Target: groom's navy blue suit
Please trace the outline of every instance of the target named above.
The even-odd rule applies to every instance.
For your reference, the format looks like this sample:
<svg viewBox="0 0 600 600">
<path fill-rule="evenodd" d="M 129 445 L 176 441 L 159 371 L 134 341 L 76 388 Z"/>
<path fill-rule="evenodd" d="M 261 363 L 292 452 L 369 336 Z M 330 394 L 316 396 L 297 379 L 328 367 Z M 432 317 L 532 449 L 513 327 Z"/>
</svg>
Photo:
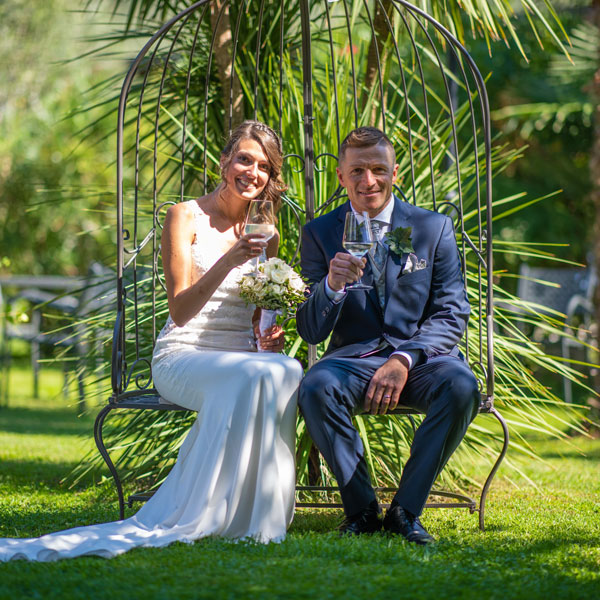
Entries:
<svg viewBox="0 0 600 600">
<path fill-rule="evenodd" d="M 299 404 L 310 434 L 337 478 L 347 516 L 357 513 L 375 499 L 364 462 L 362 442 L 351 421 L 352 413 L 362 411 L 364 396 L 375 371 L 397 350 L 411 356 L 412 364 L 406 384 L 400 396 L 400 404 L 418 409 L 427 415 L 415 436 L 394 502 L 416 515 L 420 514 L 435 479 L 463 437 L 469 424 L 477 412 L 479 397 L 477 381 L 456 347 L 465 329 L 470 309 L 464 286 L 452 223 L 448 217 L 412 205 L 395 198 L 391 228 L 412 227 L 412 246 L 418 259 L 426 261 L 426 267 L 409 273 L 406 268 L 407 253 L 400 257 L 389 251 L 385 267 L 385 297 L 382 308 L 375 285 L 368 291 L 348 291 L 338 304 L 331 300 L 324 289 L 330 262 L 337 252 L 343 252 L 342 241 L 345 216 L 350 208 L 349 202 L 307 224 L 303 229 L 301 264 L 303 275 L 310 284 L 310 296 L 299 308 L 297 315 L 298 331 L 307 342 L 317 344 L 332 334 L 326 354 L 307 374 L 300 388 Z M 373 275 L 368 261 L 362 280 L 372 284 Z"/>
</svg>

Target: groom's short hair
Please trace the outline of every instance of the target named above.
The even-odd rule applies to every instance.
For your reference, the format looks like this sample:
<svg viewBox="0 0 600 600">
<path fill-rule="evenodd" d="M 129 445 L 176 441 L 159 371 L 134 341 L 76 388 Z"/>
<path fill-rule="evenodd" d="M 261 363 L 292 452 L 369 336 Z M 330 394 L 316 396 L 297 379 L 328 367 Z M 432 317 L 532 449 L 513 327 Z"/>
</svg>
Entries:
<svg viewBox="0 0 600 600">
<path fill-rule="evenodd" d="M 365 126 L 354 129 L 345 137 L 340 146 L 339 151 L 339 162 L 341 162 L 346 152 L 347 148 L 352 148 L 371 147 L 382 143 L 390 148 L 395 158 L 395 151 L 392 143 L 388 136 L 382 131 L 377 128 L 368 126 Z"/>
</svg>

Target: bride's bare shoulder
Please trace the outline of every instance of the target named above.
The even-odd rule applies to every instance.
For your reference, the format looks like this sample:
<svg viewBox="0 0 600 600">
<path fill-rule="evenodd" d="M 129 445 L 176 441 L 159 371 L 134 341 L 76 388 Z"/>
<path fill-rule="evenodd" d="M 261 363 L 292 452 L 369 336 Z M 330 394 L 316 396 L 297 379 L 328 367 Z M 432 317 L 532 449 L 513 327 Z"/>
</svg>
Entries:
<svg viewBox="0 0 600 600">
<path fill-rule="evenodd" d="M 172 205 L 168 208 L 164 224 L 163 233 L 163 237 L 166 235 L 174 238 L 192 239 L 195 233 L 194 218 L 194 208 L 191 202 L 182 202 Z"/>
<path fill-rule="evenodd" d="M 207 214 L 207 213 L 202 204 L 203 197 L 171 205 L 167 211 L 167 216 L 171 221 L 180 222 L 192 222 L 195 215 L 200 214 Z"/>
<path fill-rule="evenodd" d="M 194 209 L 192 203 L 196 202 L 196 199 L 191 201 L 181 202 L 174 204 L 170 206 L 167 212 L 171 217 L 187 217 L 193 215 Z"/>
</svg>

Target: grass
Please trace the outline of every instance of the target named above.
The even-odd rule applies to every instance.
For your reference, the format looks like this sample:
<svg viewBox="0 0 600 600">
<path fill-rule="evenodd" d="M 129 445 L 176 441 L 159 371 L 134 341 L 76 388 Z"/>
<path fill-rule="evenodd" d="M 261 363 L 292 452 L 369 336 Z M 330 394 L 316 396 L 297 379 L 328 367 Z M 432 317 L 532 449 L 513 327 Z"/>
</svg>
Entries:
<svg viewBox="0 0 600 600">
<path fill-rule="evenodd" d="M 336 511 L 298 510 L 286 541 L 280 544 L 233 543 L 217 539 L 204 539 L 192 545 L 176 544 L 164 549 L 137 549 L 115 559 L 85 558 L 49 563 L 16 562 L 0 564 L 0 599 L 33 598 L 174 598 L 375 598 L 501 598 L 594 598 L 600 596 L 600 440 L 576 439 L 573 447 L 561 442 L 535 438 L 532 442 L 545 461 L 527 464 L 525 474 L 537 483 L 537 490 L 512 474 L 513 484 L 501 476 L 493 485 L 487 508 L 487 532 L 478 531 L 476 517 L 463 510 L 429 510 L 422 520 L 440 542 L 430 548 L 421 548 L 382 535 L 341 540 L 332 532 L 342 516 Z M 30 379 L 26 372 L 15 370 L 9 407 L 0 408 L 0 536 L 33 536 L 68 527 L 114 519 L 117 515 L 113 486 L 97 472 L 75 489 L 68 489 L 60 483 L 92 444 L 93 415 L 76 417 L 75 394 L 71 405 L 60 397 L 61 375 L 46 369 L 42 371 L 42 400 L 30 400 Z"/>
</svg>

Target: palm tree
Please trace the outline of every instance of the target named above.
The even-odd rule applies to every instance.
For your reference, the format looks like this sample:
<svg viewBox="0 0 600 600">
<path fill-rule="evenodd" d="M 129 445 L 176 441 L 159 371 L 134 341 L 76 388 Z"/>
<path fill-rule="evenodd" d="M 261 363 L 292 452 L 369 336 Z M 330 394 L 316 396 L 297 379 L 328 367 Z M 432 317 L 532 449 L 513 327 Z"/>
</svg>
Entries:
<svg viewBox="0 0 600 600">
<path fill-rule="evenodd" d="M 451 0 L 444 2 L 437 0 L 415 0 L 413 4 L 429 14 L 455 34 L 461 42 L 465 42 L 467 37 L 465 22 L 473 38 L 484 38 L 492 53 L 494 43 L 501 42 L 508 43 L 512 41 L 520 53 L 526 55 L 513 20 L 516 14 L 512 3 L 508 0 L 486 1 L 478 3 L 467 3 Z M 96 9 L 105 4 L 113 4 L 113 15 L 122 10 L 127 14 L 126 30 L 130 30 L 134 23 L 149 20 L 164 21 L 190 4 L 182 0 L 87 0 L 86 9 L 95 4 Z M 548 30 L 557 45 L 566 53 L 565 43 L 569 42 L 559 18 L 551 3 L 532 0 L 520 0 L 522 11 L 520 18 L 526 18 L 534 31 L 540 28 Z M 390 6 L 390 0 L 377 1 L 377 14 Z M 242 0 L 234 0 L 238 5 L 242 4 Z"/>
<path fill-rule="evenodd" d="M 552 371 L 576 378 L 576 374 L 532 345 L 514 323 L 510 310 L 498 310 L 498 318 L 506 334 L 498 337 L 496 348 L 500 361 L 506 368 L 501 373 L 508 398 L 512 394 L 518 397 L 516 413 L 530 427 L 546 428 L 543 404 L 557 402 L 557 398 L 540 384 L 530 373 L 529 366 L 533 363 Z M 165 467 L 164 452 L 174 453 L 186 426 L 178 419 L 169 423 L 164 416 L 139 414 L 116 439 L 124 450 L 121 461 L 133 473 L 145 473 L 160 477 Z M 501 39 L 512 39 L 519 51 L 523 52 L 514 28 L 506 13 L 494 17 L 495 12 L 476 14 L 472 4 L 462 12 L 456 3 L 445 3 L 446 14 L 438 3 L 425 1 L 420 4 L 464 39 L 463 17 L 471 22 L 473 32 L 490 42 Z M 145 27 L 151 30 L 188 3 L 159 0 L 116 0 L 115 10 L 126 9 L 125 35 L 137 35 Z M 226 127 L 217 116 L 230 109 L 233 122 L 243 113 L 244 87 L 250 80 L 241 65 L 239 73 L 231 74 L 226 67 L 229 58 L 225 55 L 226 60 L 219 61 L 218 75 L 222 97 L 215 114 L 214 125 L 215 135 Z M 370 446 L 391 445 L 406 449 L 408 434 L 406 424 L 390 420 L 390 426 L 363 425 Z M 220 49 L 229 53 L 227 41 L 233 23 L 232 14 L 242 3 L 231 3 L 231 13 L 225 10 L 227 5 L 221 1 L 211 4 L 213 27 L 224 41 Z M 356 63 L 366 74 L 367 81 L 374 76 L 373 57 L 379 55 L 379 60 L 386 55 L 386 37 L 376 34 L 367 46 L 371 51 L 356 56 Z M 282 253 L 291 256 L 294 238 L 298 233 L 284 215 L 282 224 L 283 234 Z M 297 124 L 283 121 L 282 125 L 284 138 L 292 147 L 301 147 Z M 393 479 L 398 466 L 384 459 L 379 465 L 371 458 L 372 470 L 377 470 L 384 479 Z M 495 150 L 494 158 L 498 169 L 514 160 L 518 154 L 499 145 Z M 482 454 L 487 451 L 481 438 L 490 433 L 480 426 L 469 436 L 470 446 Z M 300 423 L 299 428 L 299 465 L 301 472 L 308 462 L 308 443 Z M 376 1 L 375 25 L 381 34 L 390 2 Z M 556 18 L 554 28 L 540 15 L 538 25 L 547 29 L 558 46 L 562 48 L 560 24 Z M 435 145 L 435 164 L 442 163 L 442 157 L 448 154 L 447 133 L 442 133 Z M 538 314 L 528 314 L 527 319 L 540 319 L 545 328 L 560 333 L 560 325 L 556 319 L 548 319 Z M 374 114 L 371 95 L 362 90 L 365 119 Z M 286 15 L 292 29 L 297 25 L 297 5 L 292 1 Z M 160 443 L 154 442 L 147 437 L 148 426 L 162 432 Z M 268 97 L 273 94 L 270 81 L 261 81 L 259 90 L 262 95 Z M 441 174 L 440 186 L 450 192 L 453 184 L 450 177 Z M 507 252 L 531 252 L 531 248 L 507 245 L 503 250 Z M 301 175 L 291 173 L 291 188 L 301 188 Z M 269 114 L 267 102 L 260 117 L 267 121 L 276 118 L 275 113 Z M 168 126 L 175 132 L 182 126 L 172 114 Z M 507 302 L 513 304 L 519 300 L 504 291 L 497 291 Z M 247 48 L 242 48 L 244 61 L 251 66 L 253 57 Z M 531 2 L 523 0 L 523 5 L 535 14 L 540 13 Z M 248 26 L 241 39 L 248 40 L 256 33 Z M 287 57 L 286 68 L 293 74 L 294 63 Z M 336 143 L 332 137 L 326 144 L 335 153 Z M 165 187 L 171 175 L 179 166 L 175 163 L 175 169 L 164 176 Z M 514 203 L 518 198 L 502 199 L 501 204 Z M 171 83 L 177 92 L 178 79 L 176 75 Z M 299 85 L 291 76 L 288 81 L 289 86 Z M 267 10 L 276 8 L 278 3 L 267 4 Z M 193 151 L 206 151 L 200 143 Z M 164 312 L 167 306 L 163 302 L 157 307 Z M 301 351 L 298 344 L 293 344 L 292 351 Z M 498 6 L 505 9 L 509 4 L 502 2 Z M 194 154 L 186 159 L 194 164 Z M 233 88 L 228 87 L 233 75 Z M 317 93 L 328 94 L 324 88 Z M 462 477 L 469 479 L 463 469 Z M 292 112 L 294 107 L 284 107 Z M 328 177 L 325 172 L 318 177 Z M 329 106 L 324 100 L 320 105 Z M 296 95 L 301 98 L 301 89 Z M 337 75 L 343 79 L 343 72 Z M 524 443 L 522 449 L 528 451 Z M 443 122 L 440 131 L 444 132 Z M 288 238 L 292 241 L 286 246 Z"/>
<path fill-rule="evenodd" d="M 600 277 L 600 34 L 600 0 L 592 0 L 592 21 L 596 31 L 596 63 L 591 85 L 591 96 L 595 107 L 593 145 L 590 160 L 590 173 L 592 185 L 592 197 L 595 210 L 594 239 L 594 254 L 597 277 Z M 597 326 L 597 333 L 596 348 L 600 349 L 600 285 L 596 287 L 595 303 L 595 322 Z M 596 419 L 600 419 L 600 403 L 595 398 L 593 406 Z M 595 388 L 600 390 L 600 374 L 596 374 Z"/>
</svg>

